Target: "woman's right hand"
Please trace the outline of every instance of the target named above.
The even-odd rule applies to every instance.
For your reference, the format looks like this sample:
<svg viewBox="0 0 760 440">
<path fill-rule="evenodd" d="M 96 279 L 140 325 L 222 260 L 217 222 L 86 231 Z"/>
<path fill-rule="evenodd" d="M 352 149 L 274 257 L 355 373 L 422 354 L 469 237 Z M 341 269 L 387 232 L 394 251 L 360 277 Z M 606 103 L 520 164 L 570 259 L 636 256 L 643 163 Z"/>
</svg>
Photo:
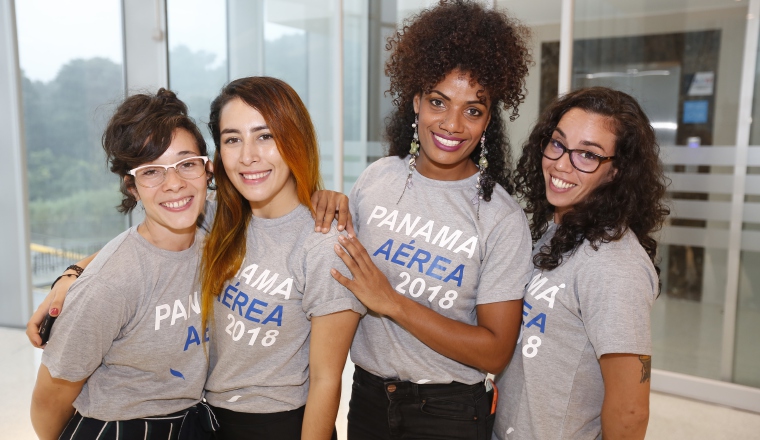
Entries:
<svg viewBox="0 0 760 440">
<path fill-rule="evenodd" d="M 312 196 L 311 202 L 315 213 L 315 231 L 324 233 L 329 232 L 333 219 L 337 219 L 337 231 L 347 230 L 349 234 L 353 236 L 354 232 L 351 215 L 349 209 L 349 200 L 347 196 L 341 193 L 328 190 L 318 190 Z"/>
<path fill-rule="evenodd" d="M 73 276 L 62 276 L 55 284 L 45 299 L 33 314 L 27 324 L 26 335 L 33 346 L 37 348 L 43 348 L 42 340 L 39 334 L 39 329 L 48 312 L 52 317 L 57 317 L 62 309 L 64 301 L 70 287 L 77 278 Z"/>
<path fill-rule="evenodd" d="M 27 324 L 26 334 L 32 345 L 37 348 L 43 348 L 42 340 L 39 334 L 39 329 L 48 313 L 53 317 L 59 316 L 69 289 L 74 282 L 78 277 L 80 272 L 89 265 L 98 253 L 98 251 L 79 261 L 75 265 L 81 269 L 75 270 L 69 266 L 54 284 L 49 293 L 31 317 Z"/>
</svg>

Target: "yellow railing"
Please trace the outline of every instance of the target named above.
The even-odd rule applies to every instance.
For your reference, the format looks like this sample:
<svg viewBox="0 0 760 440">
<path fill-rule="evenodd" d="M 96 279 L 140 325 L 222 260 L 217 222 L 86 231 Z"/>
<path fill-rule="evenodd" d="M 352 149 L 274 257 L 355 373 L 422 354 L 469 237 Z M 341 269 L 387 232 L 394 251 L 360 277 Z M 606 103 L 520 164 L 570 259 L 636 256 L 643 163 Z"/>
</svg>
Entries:
<svg viewBox="0 0 760 440">
<path fill-rule="evenodd" d="M 66 251 L 48 246 L 31 243 L 30 246 L 30 250 L 34 252 L 42 253 L 62 257 L 68 259 L 77 260 L 81 260 L 88 255 L 67 251 Z"/>
</svg>

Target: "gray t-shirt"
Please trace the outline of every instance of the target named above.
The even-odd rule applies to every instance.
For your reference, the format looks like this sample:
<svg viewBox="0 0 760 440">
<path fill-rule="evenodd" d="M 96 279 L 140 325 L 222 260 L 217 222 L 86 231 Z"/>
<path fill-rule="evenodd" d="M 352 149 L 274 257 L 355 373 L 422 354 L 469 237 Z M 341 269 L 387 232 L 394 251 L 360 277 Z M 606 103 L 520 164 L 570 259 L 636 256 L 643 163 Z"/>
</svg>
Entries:
<svg viewBox="0 0 760 440">
<path fill-rule="evenodd" d="M 459 181 L 442 181 L 429 179 L 414 171 L 411 188 L 406 189 L 399 203 L 408 172 L 408 159 L 388 157 L 379 160 L 368 167 L 357 180 L 350 197 L 350 205 L 358 238 L 397 292 L 451 319 L 472 325 L 477 325 L 476 305 L 521 299 L 532 267 L 529 261 L 531 242 L 526 218 L 521 208 L 502 187 L 496 185 L 490 202 L 472 203 L 478 181 L 478 174 Z M 393 321 L 370 312 L 361 320 L 351 348 L 351 359 L 358 365 L 371 373 L 384 378 L 397 378 L 418 383 L 449 383 L 453 381 L 469 384 L 483 381 L 485 373 L 437 353 Z"/>
<path fill-rule="evenodd" d="M 202 337 L 197 269 L 201 252 L 202 235 L 198 234 L 192 246 L 184 251 L 174 252 L 157 248 L 147 241 L 132 227 L 108 243 L 71 287 L 61 314 L 53 326 L 50 340 L 42 355 L 42 362 L 50 371 L 52 377 L 72 381 L 89 378 L 73 405 L 84 416 L 107 421 L 123 420 L 174 413 L 193 405 L 201 399 L 207 370 L 207 361 L 201 342 Z"/>
<path fill-rule="evenodd" d="M 209 376 L 206 385 L 206 398 L 211 405 L 239 412 L 268 413 L 293 410 L 305 405 L 309 386 L 309 344 L 312 318 L 351 309 L 363 315 L 367 309 L 330 275 L 330 269 L 345 267 L 333 249 L 338 240 L 335 228 L 327 234 L 314 232 L 314 222 L 307 207 L 300 205 L 286 216 L 273 219 L 251 218 L 246 234 L 246 256 L 237 274 L 229 281 L 214 302 Z"/>
<path fill-rule="evenodd" d="M 556 269 L 549 271 L 534 269 L 531 281 L 526 288 L 521 336 L 509 367 L 497 379 L 500 393 L 494 439 L 504 440 L 529 439 L 592 439 L 601 437 L 601 408 L 604 396 L 604 386 L 598 358 L 609 353 L 651 354 L 650 311 L 658 290 L 658 278 L 653 265 L 633 232 L 629 231 L 620 240 L 601 244 L 597 252 L 586 241 Z M 548 230 L 535 246 L 535 253 L 553 237 L 557 226 L 551 223 Z"/>
</svg>

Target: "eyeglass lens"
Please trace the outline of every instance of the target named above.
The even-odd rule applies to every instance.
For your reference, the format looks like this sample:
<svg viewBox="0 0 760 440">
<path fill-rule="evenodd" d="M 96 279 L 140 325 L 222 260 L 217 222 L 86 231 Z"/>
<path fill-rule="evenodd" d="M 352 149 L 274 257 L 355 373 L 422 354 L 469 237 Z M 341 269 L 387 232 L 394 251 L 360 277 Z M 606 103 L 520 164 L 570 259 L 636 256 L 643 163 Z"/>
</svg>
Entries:
<svg viewBox="0 0 760 440">
<path fill-rule="evenodd" d="M 151 166 L 137 170 L 135 177 L 138 183 L 144 186 L 149 187 L 160 185 L 165 180 L 168 169 L 160 166 Z M 199 158 L 190 158 L 177 163 L 172 166 L 181 178 L 186 179 L 194 179 L 199 177 L 205 173 L 205 168 L 203 159 Z"/>
<path fill-rule="evenodd" d="M 549 139 L 543 153 L 546 157 L 553 160 L 557 160 L 567 151 L 570 155 L 570 160 L 573 167 L 583 172 L 593 172 L 600 166 L 600 158 L 589 151 L 575 149 L 571 150 L 567 149 L 562 143 L 555 139 Z"/>
</svg>

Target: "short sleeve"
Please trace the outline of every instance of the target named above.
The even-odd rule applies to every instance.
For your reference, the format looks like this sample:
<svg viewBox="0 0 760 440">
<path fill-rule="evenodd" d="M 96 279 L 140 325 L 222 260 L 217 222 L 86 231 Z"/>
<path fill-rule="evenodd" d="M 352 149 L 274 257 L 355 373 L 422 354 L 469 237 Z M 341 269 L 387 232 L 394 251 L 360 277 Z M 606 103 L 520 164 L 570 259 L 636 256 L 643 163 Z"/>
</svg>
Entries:
<svg viewBox="0 0 760 440">
<path fill-rule="evenodd" d="M 651 262 L 641 249 L 632 249 L 618 245 L 611 249 L 598 251 L 586 263 L 579 266 L 576 281 L 580 310 L 586 332 L 598 358 L 607 353 L 626 353 L 644 355 L 651 355 L 651 341 L 650 312 L 658 287 L 658 279 Z M 594 252 L 587 248 L 582 248 L 577 252 Z"/>
<path fill-rule="evenodd" d="M 313 316 L 322 316 L 346 310 L 352 310 L 363 316 L 367 311 L 363 304 L 347 289 L 335 280 L 330 273 L 331 268 L 344 268 L 344 264 L 335 252 L 333 246 L 337 241 L 337 232 L 333 226 L 332 231 L 325 235 L 313 232 L 318 239 L 317 243 L 305 250 L 303 261 L 305 279 L 302 304 L 303 310 L 309 320 Z"/>
<path fill-rule="evenodd" d="M 507 215 L 500 218 L 487 239 L 485 254 L 480 267 L 480 277 L 477 292 L 477 305 L 522 299 L 532 268 L 531 257 L 532 243 L 526 217 L 522 210 L 518 209 Z"/>
<path fill-rule="evenodd" d="M 72 286 L 61 314 L 52 327 L 51 338 L 43 353 L 42 362 L 49 370 L 53 377 L 71 381 L 78 381 L 89 377 L 102 363 L 114 340 L 118 338 L 122 329 L 130 321 L 130 316 L 134 313 L 121 293 L 114 291 L 94 276 L 87 278 L 82 278 Z"/>
</svg>

